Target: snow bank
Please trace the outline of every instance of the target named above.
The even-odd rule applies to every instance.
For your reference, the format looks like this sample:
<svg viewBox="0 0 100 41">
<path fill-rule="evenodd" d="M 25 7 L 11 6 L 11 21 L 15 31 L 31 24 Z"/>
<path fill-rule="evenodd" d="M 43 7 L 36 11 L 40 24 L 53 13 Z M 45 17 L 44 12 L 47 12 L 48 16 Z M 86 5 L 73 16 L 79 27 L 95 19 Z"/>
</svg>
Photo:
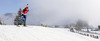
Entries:
<svg viewBox="0 0 100 41">
<path fill-rule="evenodd" d="M 1 26 L 0 27 L 0 41 L 100 41 L 99 39 L 96 39 L 85 36 L 75 33 L 69 32 L 68 29 L 55 28 L 51 28 L 38 26 L 32 26 L 22 27 L 24 26 L 19 27 L 8 25 L 4 25 L 6 26 L 3 25 Z"/>
</svg>

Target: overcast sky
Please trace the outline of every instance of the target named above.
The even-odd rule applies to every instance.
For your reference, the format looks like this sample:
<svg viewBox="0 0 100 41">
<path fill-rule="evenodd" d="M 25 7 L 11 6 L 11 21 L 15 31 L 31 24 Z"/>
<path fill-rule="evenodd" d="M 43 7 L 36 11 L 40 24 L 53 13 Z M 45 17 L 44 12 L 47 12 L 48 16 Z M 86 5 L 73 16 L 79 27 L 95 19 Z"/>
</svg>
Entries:
<svg viewBox="0 0 100 41">
<path fill-rule="evenodd" d="M 13 13 L 17 13 L 19 8 L 22 8 L 23 9 L 26 5 L 28 2 L 30 9 L 29 7 L 30 10 L 27 16 L 28 18 L 27 19 L 27 23 L 30 24 L 38 24 L 42 23 L 52 25 L 61 25 L 73 23 L 77 21 L 79 19 L 85 20 L 86 21 L 91 25 L 92 25 L 96 26 L 100 24 L 100 0 L 0 0 L 0 6 L 1 10 L 0 8 L 0 13 L 10 13 L 8 12 Z"/>
</svg>

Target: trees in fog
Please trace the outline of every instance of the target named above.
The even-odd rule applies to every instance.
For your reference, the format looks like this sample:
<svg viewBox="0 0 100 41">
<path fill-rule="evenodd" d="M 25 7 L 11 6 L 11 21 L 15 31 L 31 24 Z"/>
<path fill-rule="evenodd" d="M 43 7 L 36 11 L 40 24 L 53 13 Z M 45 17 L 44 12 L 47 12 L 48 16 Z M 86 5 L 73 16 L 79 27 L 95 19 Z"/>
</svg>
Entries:
<svg viewBox="0 0 100 41">
<path fill-rule="evenodd" d="M 89 25 L 87 21 L 81 20 L 77 20 L 79 21 L 75 21 L 77 22 L 75 23 L 70 24 L 71 29 L 72 28 L 75 28 L 77 30 L 81 30 L 81 29 L 89 27 Z"/>
<path fill-rule="evenodd" d="M 14 25 L 17 25 L 21 18 L 21 10 L 22 12 L 21 7 L 18 12 L 18 14 L 14 20 Z"/>
<path fill-rule="evenodd" d="M 89 27 L 89 26 L 88 22 L 87 22 L 83 20 L 78 20 L 75 25 L 75 29 L 77 30 L 81 30 L 83 28 Z"/>
</svg>

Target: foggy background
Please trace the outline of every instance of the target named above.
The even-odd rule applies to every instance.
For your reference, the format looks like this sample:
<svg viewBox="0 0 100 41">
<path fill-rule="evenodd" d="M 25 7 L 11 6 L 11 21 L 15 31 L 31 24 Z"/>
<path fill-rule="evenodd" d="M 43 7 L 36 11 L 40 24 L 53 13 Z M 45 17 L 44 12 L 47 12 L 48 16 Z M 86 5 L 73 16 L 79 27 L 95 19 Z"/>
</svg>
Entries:
<svg viewBox="0 0 100 41">
<path fill-rule="evenodd" d="M 41 23 L 49 25 L 62 25 L 74 23 L 78 20 L 81 19 L 79 20 L 84 20 L 88 22 L 90 25 L 97 26 L 100 24 L 100 15 L 99 17 L 100 13 L 100 0 L 20 0 L 19 8 L 22 8 L 23 9 L 26 5 L 28 3 L 30 8 L 28 9 L 30 9 L 28 14 L 27 15 L 28 19 L 27 17 L 27 24 L 33 25 L 36 24 L 37 25 Z M 16 15 L 18 11 L 16 11 L 16 14 L 14 15 Z M 14 24 L 12 23 L 14 22 L 10 23 L 10 24 Z M 9 13 L 8 11 L 7 13 Z M 9 22 L 8 23 L 9 25 Z"/>
<path fill-rule="evenodd" d="M 29 20 L 28 19 L 28 23 L 30 19 L 31 20 L 33 20 L 35 22 L 40 23 L 38 22 L 42 23 L 40 22 L 47 24 L 52 24 L 50 25 L 54 24 L 58 25 L 63 24 L 68 24 L 73 23 L 77 21 L 79 19 L 87 21 L 90 25 L 92 25 L 96 26 L 100 24 L 100 18 L 99 20 L 100 10 L 100 0 L 40 0 L 34 1 L 36 0 L 31 0 L 29 1 L 30 5 L 28 5 L 32 7 L 29 7 L 33 9 L 28 13 L 32 16 L 29 17 L 34 16 L 33 18 L 28 18 Z M 31 21 L 30 23 L 32 23 Z"/>
</svg>

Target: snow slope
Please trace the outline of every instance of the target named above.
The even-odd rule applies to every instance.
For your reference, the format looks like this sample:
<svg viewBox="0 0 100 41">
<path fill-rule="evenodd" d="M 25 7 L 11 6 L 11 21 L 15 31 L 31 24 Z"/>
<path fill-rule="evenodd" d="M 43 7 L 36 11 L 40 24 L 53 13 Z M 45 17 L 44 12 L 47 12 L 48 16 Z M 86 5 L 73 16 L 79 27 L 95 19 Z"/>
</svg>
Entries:
<svg viewBox="0 0 100 41">
<path fill-rule="evenodd" d="M 0 28 L 0 41 L 100 41 L 100 39 L 97 39 L 85 36 L 75 33 L 69 32 L 68 29 L 58 28 L 52 28 L 37 26 L 32 26 L 22 27 L 24 26 L 18 27 L 10 25 L 1 25 Z"/>
</svg>

